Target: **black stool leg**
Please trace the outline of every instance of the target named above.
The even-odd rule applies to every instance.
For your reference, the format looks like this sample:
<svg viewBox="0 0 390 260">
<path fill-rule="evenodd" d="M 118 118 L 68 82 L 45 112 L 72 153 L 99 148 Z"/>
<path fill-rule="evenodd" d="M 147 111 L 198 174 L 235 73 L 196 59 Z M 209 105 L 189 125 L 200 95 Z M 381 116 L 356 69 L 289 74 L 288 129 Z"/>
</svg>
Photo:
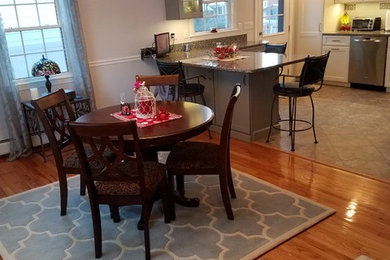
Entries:
<svg viewBox="0 0 390 260">
<path fill-rule="evenodd" d="M 292 112 L 293 110 L 291 99 L 292 101 L 292 97 L 289 97 L 289 136 L 293 135 L 292 134 L 292 120 L 293 116 Z"/>
<path fill-rule="evenodd" d="M 312 126 L 315 142 L 313 143 L 318 143 L 317 136 L 316 138 L 315 125 L 315 121 L 314 123 L 315 115 L 315 111 L 314 104 L 311 94 L 310 97 L 312 108 Z"/>
<path fill-rule="evenodd" d="M 273 112 L 274 106 L 277 96 L 278 95 L 274 94 L 274 98 L 271 106 L 271 112 L 270 123 L 269 130 L 266 142 L 269 143 L 269 139 L 271 134 L 271 131 L 273 127 Z"/>
<path fill-rule="evenodd" d="M 292 104 L 292 116 L 291 120 L 292 128 L 290 128 L 291 132 L 291 151 L 295 151 L 295 145 L 296 121 L 296 117 L 297 101 L 297 97 L 293 97 Z"/>
<path fill-rule="evenodd" d="M 201 92 L 200 96 L 202 100 L 203 104 L 203 105 L 207 106 L 206 103 L 205 99 L 202 93 Z M 210 141 L 212 138 L 211 131 L 208 129 L 208 133 Z"/>
</svg>

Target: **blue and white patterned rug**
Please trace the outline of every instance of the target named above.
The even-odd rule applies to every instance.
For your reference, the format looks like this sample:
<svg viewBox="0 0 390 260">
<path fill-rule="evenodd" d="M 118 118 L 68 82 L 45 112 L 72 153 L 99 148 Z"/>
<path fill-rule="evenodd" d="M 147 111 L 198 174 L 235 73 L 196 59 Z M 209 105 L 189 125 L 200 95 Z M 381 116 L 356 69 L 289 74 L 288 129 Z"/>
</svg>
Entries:
<svg viewBox="0 0 390 260">
<path fill-rule="evenodd" d="M 218 179 L 213 176 L 186 178 L 186 191 L 188 196 L 197 196 L 202 200 L 199 208 L 176 207 L 176 220 L 169 224 L 164 224 L 160 202 L 155 203 L 150 224 L 152 259 L 251 259 L 262 254 L 334 213 L 332 209 L 243 173 L 234 170 L 235 185 L 238 198 L 232 200 L 235 217 L 235 221 L 229 221 L 226 216 L 219 192 Z M 0 200 L 0 254 L 4 260 L 15 259 L 23 260 L 28 259 L 94 259 L 94 245 L 90 210 L 87 196 L 79 197 L 79 177 L 69 178 L 69 196 L 68 215 L 61 217 L 59 213 L 59 192 L 58 183 L 54 183 Z M 102 259 L 144 259 L 143 231 L 138 231 L 136 227 L 140 214 L 140 207 L 136 206 L 121 207 L 121 223 L 113 223 L 110 218 L 108 207 L 102 205 L 103 255 Z"/>
</svg>

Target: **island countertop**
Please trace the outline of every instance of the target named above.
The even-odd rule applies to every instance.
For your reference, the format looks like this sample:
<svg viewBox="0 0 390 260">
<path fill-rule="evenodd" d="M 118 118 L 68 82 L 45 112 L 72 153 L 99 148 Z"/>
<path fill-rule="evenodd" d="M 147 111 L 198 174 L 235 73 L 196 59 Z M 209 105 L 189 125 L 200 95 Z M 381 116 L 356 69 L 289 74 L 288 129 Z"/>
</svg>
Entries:
<svg viewBox="0 0 390 260">
<path fill-rule="evenodd" d="M 213 52 L 205 50 L 198 50 L 185 53 L 183 52 L 171 53 L 168 57 L 162 58 L 163 61 L 181 61 L 186 66 L 199 67 L 209 69 L 246 73 L 254 73 L 260 71 L 274 68 L 304 61 L 305 57 L 304 56 L 290 55 L 272 53 L 239 51 L 238 56 L 243 58 L 231 61 L 225 60 L 215 60 L 215 58 L 210 56 Z"/>
</svg>

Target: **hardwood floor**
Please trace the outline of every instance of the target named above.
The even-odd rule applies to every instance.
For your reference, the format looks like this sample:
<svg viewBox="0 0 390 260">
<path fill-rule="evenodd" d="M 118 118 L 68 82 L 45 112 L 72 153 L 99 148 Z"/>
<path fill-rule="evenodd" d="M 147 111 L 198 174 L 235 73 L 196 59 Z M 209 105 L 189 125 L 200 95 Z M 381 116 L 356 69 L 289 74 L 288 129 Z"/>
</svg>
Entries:
<svg viewBox="0 0 390 260">
<path fill-rule="evenodd" d="M 377 260 L 390 259 L 390 183 L 359 175 L 332 167 L 307 159 L 258 144 L 251 144 L 232 139 L 231 144 L 231 163 L 233 168 L 250 174 L 280 187 L 301 195 L 333 208 L 338 212 L 257 259 L 354 259 L 360 255 L 365 255 Z M 0 198 L 52 182 L 57 179 L 53 156 L 49 156 L 47 164 L 42 159 L 37 153 L 29 157 L 10 162 L 0 158 Z M 202 134 L 197 140 L 208 140 L 207 134 Z M 218 141 L 218 135 L 213 133 L 213 142 Z"/>
</svg>

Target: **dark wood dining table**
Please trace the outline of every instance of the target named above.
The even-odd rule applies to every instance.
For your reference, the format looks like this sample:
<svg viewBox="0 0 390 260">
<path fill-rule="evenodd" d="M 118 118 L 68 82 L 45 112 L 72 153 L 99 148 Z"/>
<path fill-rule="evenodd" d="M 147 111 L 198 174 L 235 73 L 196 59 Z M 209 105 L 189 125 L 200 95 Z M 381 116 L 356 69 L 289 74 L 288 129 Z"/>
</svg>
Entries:
<svg viewBox="0 0 390 260">
<path fill-rule="evenodd" d="M 195 103 L 183 101 L 156 101 L 156 107 L 157 111 L 162 108 L 169 112 L 182 116 L 181 118 L 154 125 L 138 128 L 138 133 L 143 149 L 144 147 L 143 155 L 144 159 L 151 160 L 158 160 L 157 152 L 163 150 L 169 150 L 175 143 L 189 139 L 200 134 L 208 129 L 212 123 L 214 118 L 214 113 L 209 107 Z M 109 107 L 103 108 L 93 111 L 78 118 L 75 122 L 80 122 L 89 124 L 118 122 L 120 120 L 110 115 L 120 111 L 120 105 L 115 105 Z M 183 193 L 176 197 L 176 202 L 184 206 L 196 207 L 200 204 L 198 198 L 186 198 Z"/>
<path fill-rule="evenodd" d="M 183 101 L 157 101 L 156 103 L 157 111 L 162 108 L 166 108 L 166 111 L 183 116 L 181 118 L 146 127 L 138 127 L 138 134 L 143 147 L 162 147 L 171 145 L 198 135 L 207 130 L 212 123 L 214 118 L 214 112 L 209 107 L 195 103 Z M 120 111 L 120 105 L 115 105 L 109 107 L 103 108 L 93 111 L 78 118 L 75 122 L 89 123 L 93 124 L 98 123 L 110 123 L 117 122 L 121 119 L 114 118 L 111 114 Z"/>
</svg>

